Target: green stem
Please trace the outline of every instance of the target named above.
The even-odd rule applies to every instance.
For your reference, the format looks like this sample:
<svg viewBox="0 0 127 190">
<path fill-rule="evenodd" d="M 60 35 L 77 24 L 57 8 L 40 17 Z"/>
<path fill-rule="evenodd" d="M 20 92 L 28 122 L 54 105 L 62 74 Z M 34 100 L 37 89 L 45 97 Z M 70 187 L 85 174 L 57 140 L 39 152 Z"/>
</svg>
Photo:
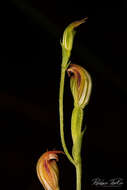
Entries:
<svg viewBox="0 0 127 190">
<path fill-rule="evenodd" d="M 76 190 L 81 190 L 81 183 L 82 169 L 81 154 L 81 150 L 83 137 L 82 128 L 83 116 L 83 112 L 82 108 L 78 107 L 74 107 L 72 114 L 71 123 L 71 130 L 73 143 L 72 154 L 75 162 L 76 174 Z"/>
<path fill-rule="evenodd" d="M 63 103 L 64 87 L 65 75 L 66 67 L 64 66 L 63 65 L 65 65 L 63 61 L 62 65 L 61 70 L 61 77 L 60 84 L 59 99 L 59 106 L 60 122 L 60 130 L 61 142 L 65 153 L 70 161 L 71 163 L 75 165 L 74 161 L 70 154 L 69 153 L 65 142 L 64 135 L 64 126 L 63 111 Z"/>
<path fill-rule="evenodd" d="M 82 171 L 82 167 L 81 160 L 76 166 L 76 190 L 81 190 L 81 183 Z"/>
</svg>

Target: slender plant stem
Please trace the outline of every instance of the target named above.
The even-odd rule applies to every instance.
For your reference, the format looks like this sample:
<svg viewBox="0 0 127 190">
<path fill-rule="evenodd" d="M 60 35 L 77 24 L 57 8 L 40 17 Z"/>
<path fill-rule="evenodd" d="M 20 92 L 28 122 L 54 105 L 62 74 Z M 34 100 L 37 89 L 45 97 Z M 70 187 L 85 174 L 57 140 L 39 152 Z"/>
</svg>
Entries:
<svg viewBox="0 0 127 190">
<path fill-rule="evenodd" d="M 81 182 L 82 168 L 81 155 L 81 151 L 83 136 L 82 130 L 83 114 L 83 109 L 77 106 L 75 106 L 72 113 L 71 124 L 71 131 L 73 143 L 72 154 L 75 162 L 76 174 L 76 190 L 81 190 Z"/>
<path fill-rule="evenodd" d="M 81 184 L 82 170 L 82 166 L 81 161 L 77 164 L 76 165 L 76 190 L 81 190 Z"/>
<path fill-rule="evenodd" d="M 70 154 L 69 153 L 65 142 L 64 133 L 64 125 L 63 110 L 63 102 L 64 88 L 65 74 L 66 68 L 65 66 L 64 68 L 62 63 L 61 72 L 61 77 L 60 84 L 59 99 L 59 106 L 60 122 L 60 130 L 61 142 L 65 153 L 70 161 L 71 163 L 75 165 L 74 161 Z"/>
</svg>

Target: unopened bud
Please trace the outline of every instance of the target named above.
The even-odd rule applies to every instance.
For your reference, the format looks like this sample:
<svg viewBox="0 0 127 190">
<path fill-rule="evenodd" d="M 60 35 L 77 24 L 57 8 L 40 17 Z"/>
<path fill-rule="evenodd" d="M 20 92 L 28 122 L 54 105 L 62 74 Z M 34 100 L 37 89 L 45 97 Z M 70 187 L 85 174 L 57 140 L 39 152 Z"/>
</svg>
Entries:
<svg viewBox="0 0 127 190">
<path fill-rule="evenodd" d="M 63 34 L 63 38 L 61 44 L 63 51 L 64 55 L 65 53 L 68 54 L 66 55 L 69 59 L 73 45 L 74 37 L 76 32 L 77 31 L 73 30 L 81 24 L 84 23 L 87 19 L 88 18 L 83 18 L 85 19 L 82 19 L 78 21 L 73 22 L 67 26 Z"/>
</svg>

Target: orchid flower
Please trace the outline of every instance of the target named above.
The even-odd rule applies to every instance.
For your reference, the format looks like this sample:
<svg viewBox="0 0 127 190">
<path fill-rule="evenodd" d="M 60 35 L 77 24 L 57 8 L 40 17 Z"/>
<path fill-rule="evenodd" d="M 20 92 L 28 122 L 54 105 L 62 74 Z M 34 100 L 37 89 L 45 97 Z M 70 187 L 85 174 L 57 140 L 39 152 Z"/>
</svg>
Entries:
<svg viewBox="0 0 127 190">
<path fill-rule="evenodd" d="M 71 76 L 70 85 L 72 93 L 74 100 L 74 104 L 82 108 L 82 109 L 88 104 L 90 97 L 92 85 L 91 78 L 89 74 L 84 68 L 80 66 L 75 64 L 71 64 L 69 68 L 67 70 L 69 76 Z M 70 75 L 73 74 L 72 76 Z"/>
<path fill-rule="evenodd" d="M 45 153 L 40 157 L 40 158 L 37 163 L 36 169 L 37 171 L 37 175 L 39 179 L 45 190 L 59 190 L 59 171 L 56 161 L 58 161 L 58 155 L 56 154 L 63 153 L 62 151 L 49 151 Z"/>
</svg>

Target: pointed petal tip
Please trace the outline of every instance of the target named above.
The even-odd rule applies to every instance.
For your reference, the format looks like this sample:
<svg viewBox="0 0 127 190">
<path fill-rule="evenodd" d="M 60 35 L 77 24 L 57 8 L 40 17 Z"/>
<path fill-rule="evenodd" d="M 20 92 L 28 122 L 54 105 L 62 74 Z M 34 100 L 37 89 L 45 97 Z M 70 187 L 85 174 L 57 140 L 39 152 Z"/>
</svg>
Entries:
<svg viewBox="0 0 127 190">
<path fill-rule="evenodd" d="M 86 17 L 80 20 L 76 21 L 75 21 L 70 24 L 72 28 L 75 28 L 84 23 L 88 20 L 88 17 Z"/>
</svg>

